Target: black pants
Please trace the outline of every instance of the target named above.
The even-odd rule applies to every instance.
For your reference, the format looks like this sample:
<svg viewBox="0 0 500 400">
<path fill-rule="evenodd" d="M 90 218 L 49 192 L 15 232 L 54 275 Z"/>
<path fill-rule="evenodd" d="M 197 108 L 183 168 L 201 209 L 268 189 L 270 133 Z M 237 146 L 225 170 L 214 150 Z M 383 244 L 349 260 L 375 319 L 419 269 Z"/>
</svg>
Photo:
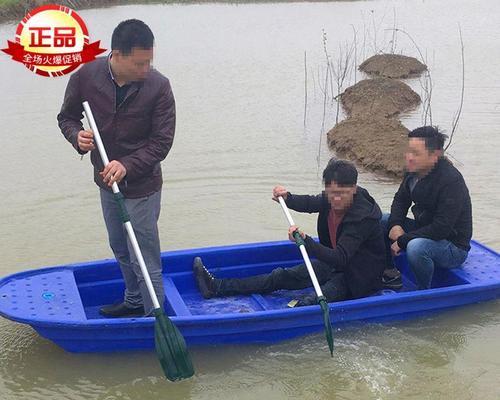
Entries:
<svg viewBox="0 0 500 400">
<path fill-rule="evenodd" d="M 235 278 L 221 279 L 218 283 L 217 292 L 217 296 L 244 295 L 257 293 L 260 294 L 266 294 L 280 289 L 293 290 L 302 289 L 313 286 L 305 264 L 301 264 L 294 267 L 288 268 L 276 268 L 271 273 L 258 275 L 245 278 Z M 328 302 L 339 301 L 344 300 L 349 297 L 349 293 L 343 272 L 337 272 L 330 266 L 315 259 L 312 263 L 315 273 L 324 295 Z"/>
<path fill-rule="evenodd" d="M 380 222 L 383 231 L 385 244 L 386 254 L 386 268 L 388 269 L 395 268 L 394 258 L 393 258 L 391 250 L 391 246 L 393 242 L 388 236 L 389 232 L 389 222 L 390 214 L 386 213 L 382 217 Z M 416 229 L 416 225 L 414 220 L 406 217 L 402 227 L 406 232 Z"/>
</svg>

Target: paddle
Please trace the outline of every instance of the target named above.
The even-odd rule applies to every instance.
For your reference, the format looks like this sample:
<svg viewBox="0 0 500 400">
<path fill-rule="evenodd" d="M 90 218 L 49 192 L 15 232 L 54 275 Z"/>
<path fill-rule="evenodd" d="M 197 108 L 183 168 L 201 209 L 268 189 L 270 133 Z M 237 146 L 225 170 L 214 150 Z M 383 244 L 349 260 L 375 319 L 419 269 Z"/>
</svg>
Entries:
<svg viewBox="0 0 500 400">
<path fill-rule="evenodd" d="M 293 234 L 296 243 L 300 250 L 318 298 L 318 302 L 322 310 L 325 329 L 325 335 L 327 340 L 331 355 L 333 358 L 333 336 L 329 313 L 329 308 L 321 289 L 316 276 L 312 265 L 305 247 L 304 240 L 297 229 Z M 295 225 L 288 208 L 282 196 L 278 197 L 279 202 L 288 221 L 291 226 Z"/>
<path fill-rule="evenodd" d="M 194 373 L 193 365 L 189 356 L 184 338 L 176 327 L 172 322 L 165 314 L 161 308 L 156 295 L 140 249 L 125 206 L 123 194 L 120 191 L 116 182 L 112 186 L 115 199 L 120 208 L 120 215 L 127 232 L 135 253 L 149 293 L 153 303 L 153 313 L 155 317 L 155 339 L 156 351 L 162 368 L 167 379 L 174 381 L 191 377 Z M 101 158 L 105 167 L 109 162 L 108 158 L 89 104 L 86 100 L 83 104 L 84 110 L 94 135 Z"/>
</svg>

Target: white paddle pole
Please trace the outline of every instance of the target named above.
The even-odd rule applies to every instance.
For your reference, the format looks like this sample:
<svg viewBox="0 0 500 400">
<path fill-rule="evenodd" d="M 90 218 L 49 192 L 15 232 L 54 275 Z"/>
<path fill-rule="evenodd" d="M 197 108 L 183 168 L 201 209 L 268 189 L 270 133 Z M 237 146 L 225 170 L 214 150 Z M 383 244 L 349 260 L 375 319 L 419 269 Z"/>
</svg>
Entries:
<svg viewBox="0 0 500 400">
<path fill-rule="evenodd" d="M 122 221 L 124 224 L 135 253 L 149 293 L 153 304 L 154 309 L 159 309 L 160 306 L 145 263 L 127 212 L 125 207 L 123 195 L 121 193 L 116 182 L 112 183 L 112 190 L 119 205 L 121 210 Z M 109 164 L 109 161 L 95 121 L 89 104 L 86 100 L 83 105 L 86 116 L 92 131 L 102 160 L 105 167 Z"/>
<path fill-rule="evenodd" d="M 310 260 L 307 252 L 305 247 L 302 243 L 299 247 L 306 266 L 312 282 L 316 293 L 318 297 L 323 297 L 323 294 L 316 276 Z M 278 199 L 284 213 L 288 221 L 290 226 L 296 225 L 295 224 L 283 197 L 279 196 Z"/>
</svg>

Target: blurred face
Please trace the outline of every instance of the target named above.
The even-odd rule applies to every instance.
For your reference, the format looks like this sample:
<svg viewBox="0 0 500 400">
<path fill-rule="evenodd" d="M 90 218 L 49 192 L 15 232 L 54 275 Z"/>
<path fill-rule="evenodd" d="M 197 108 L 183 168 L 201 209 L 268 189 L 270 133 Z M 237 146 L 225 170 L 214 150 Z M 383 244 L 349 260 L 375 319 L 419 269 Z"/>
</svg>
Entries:
<svg viewBox="0 0 500 400">
<path fill-rule="evenodd" d="M 437 162 L 441 153 L 441 150 L 433 151 L 429 151 L 425 146 L 425 142 L 423 138 L 410 138 L 409 140 L 408 147 L 405 154 L 406 166 L 408 172 L 412 172 L 421 175 L 426 173 L 432 169 Z"/>
<path fill-rule="evenodd" d="M 151 68 L 151 63 L 153 59 L 153 48 L 149 49 L 137 48 L 133 47 L 130 53 L 126 55 L 117 50 L 113 50 L 112 55 L 114 66 L 116 66 L 117 72 L 120 78 L 128 82 L 144 80 Z"/>
<path fill-rule="evenodd" d="M 325 192 L 327 196 L 329 202 L 332 209 L 336 211 L 346 211 L 352 204 L 354 195 L 356 192 L 356 185 L 350 186 L 339 186 L 334 181 L 329 184 L 325 185 Z"/>
</svg>

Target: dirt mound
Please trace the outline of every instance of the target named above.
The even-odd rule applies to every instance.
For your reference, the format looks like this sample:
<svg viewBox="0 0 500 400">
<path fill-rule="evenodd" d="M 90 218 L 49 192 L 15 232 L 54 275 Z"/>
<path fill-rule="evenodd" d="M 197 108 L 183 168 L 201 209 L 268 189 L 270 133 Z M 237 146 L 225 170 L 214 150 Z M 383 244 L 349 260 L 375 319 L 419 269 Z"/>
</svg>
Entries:
<svg viewBox="0 0 500 400">
<path fill-rule="evenodd" d="M 351 117 L 339 123 L 327 133 L 328 144 L 331 150 L 334 150 L 338 154 L 355 160 L 368 169 L 377 172 L 399 177 L 403 175 L 404 159 L 404 150 L 407 144 L 407 139 L 408 129 L 402 125 L 399 120 L 392 118 L 372 118 L 368 120 L 354 117 Z"/>
<path fill-rule="evenodd" d="M 327 133 L 327 138 L 330 149 L 338 154 L 354 160 L 368 169 L 373 171 L 398 177 L 403 176 L 404 162 L 404 152 L 407 145 L 407 138 L 408 130 L 397 118 L 399 114 L 407 112 L 417 107 L 421 102 L 421 97 L 407 85 L 397 79 L 420 74 L 428 68 L 414 58 L 401 55 L 389 54 L 384 54 L 371 57 L 361 64 L 359 69 L 369 74 L 377 75 L 375 78 L 363 80 L 348 88 L 340 96 L 341 103 L 347 115 L 347 119 L 339 123 Z"/>
<path fill-rule="evenodd" d="M 359 70 L 360 70 L 369 74 L 390 78 L 405 78 L 417 76 L 427 69 L 426 65 L 415 58 L 396 54 L 381 54 L 370 57 L 359 66 Z"/>
<path fill-rule="evenodd" d="M 420 104 L 421 100 L 419 95 L 415 92 L 406 84 L 400 81 L 387 78 L 377 78 L 371 79 L 363 80 L 348 88 L 341 95 L 341 102 L 348 116 L 364 118 L 368 116 L 375 115 L 379 117 L 392 117 L 404 112 L 411 110 Z"/>
</svg>

